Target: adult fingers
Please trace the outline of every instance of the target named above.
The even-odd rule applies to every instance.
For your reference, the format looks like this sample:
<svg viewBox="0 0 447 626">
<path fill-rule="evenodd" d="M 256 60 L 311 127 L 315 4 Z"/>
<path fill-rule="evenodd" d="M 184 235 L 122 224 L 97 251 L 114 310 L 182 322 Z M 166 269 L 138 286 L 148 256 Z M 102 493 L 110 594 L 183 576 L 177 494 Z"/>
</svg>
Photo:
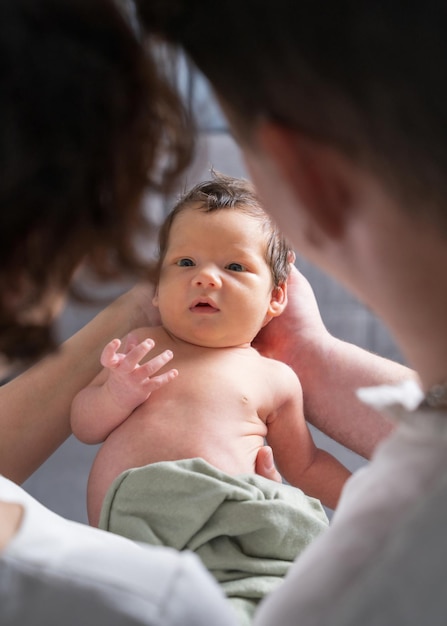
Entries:
<svg viewBox="0 0 447 626">
<path fill-rule="evenodd" d="M 273 453 L 271 447 L 267 446 L 264 446 L 259 449 L 256 461 L 255 467 L 256 473 L 264 477 L 277 482 L 282 482 L 282 478 L 275 466 L 274 463 Z"/>
</svg>

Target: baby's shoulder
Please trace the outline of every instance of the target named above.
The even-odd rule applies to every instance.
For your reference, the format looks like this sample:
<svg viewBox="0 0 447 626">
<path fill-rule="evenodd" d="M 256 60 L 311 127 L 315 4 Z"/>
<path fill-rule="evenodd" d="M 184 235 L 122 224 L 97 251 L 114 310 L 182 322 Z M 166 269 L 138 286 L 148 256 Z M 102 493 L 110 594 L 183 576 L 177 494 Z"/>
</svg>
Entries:
<svg viewBox="0 0 447 626">
<path fill-rule="evenodd" d="M 300 382 L 298 376 L 290 366 L 281 361 L 259 355 L 262 361 L 262 365 L 274 383 L 280 382 L 294 387 L 296 386 L 300 386 Z"/>
</svg>

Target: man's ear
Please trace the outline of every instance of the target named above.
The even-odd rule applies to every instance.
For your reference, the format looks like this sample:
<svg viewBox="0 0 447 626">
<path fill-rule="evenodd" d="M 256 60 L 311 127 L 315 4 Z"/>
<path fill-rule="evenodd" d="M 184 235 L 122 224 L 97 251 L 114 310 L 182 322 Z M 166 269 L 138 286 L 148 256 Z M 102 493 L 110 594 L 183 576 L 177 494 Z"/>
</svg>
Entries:
<svg viewBox="0 0 447 626">
<path fill-rule="evenodd" d="M 310 138 L 303 133 L 272 121 L 266 120 L 261 122 L 257 128 L 257 136 L 261 149 L 267 153 L 278 169 L 280 175 L 291 191 L 302 210 L 307 212 L 309 219 L 318 226 L 322 233 L 331 238 L 338 238 L 343 232 L 349 210 L 352 205 L 353 186 L 355 173 L 354 168 L 350 171 L 350 163 L 342 153 L 328 145 Z"/>
</svg>

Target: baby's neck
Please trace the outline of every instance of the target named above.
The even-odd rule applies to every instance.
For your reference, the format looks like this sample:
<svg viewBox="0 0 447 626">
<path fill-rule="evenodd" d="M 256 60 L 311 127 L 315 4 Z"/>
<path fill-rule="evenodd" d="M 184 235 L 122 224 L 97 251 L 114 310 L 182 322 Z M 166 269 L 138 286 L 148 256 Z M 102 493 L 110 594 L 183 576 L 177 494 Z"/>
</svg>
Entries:
<svg viewBox="0 0 447 626">
<path fill-rule="evenodd" d="M 201 341 L 200 339 L 193 337 L 189 338 L 182 337 L 164 326 L 161 326 L 164 332 L 171 342 L 175 345 L 207 350 L 212 350 L 249 349 L 253 349 L 250 341 L 239 343 L 232 345 L 217 341 Z"/>
</svg>

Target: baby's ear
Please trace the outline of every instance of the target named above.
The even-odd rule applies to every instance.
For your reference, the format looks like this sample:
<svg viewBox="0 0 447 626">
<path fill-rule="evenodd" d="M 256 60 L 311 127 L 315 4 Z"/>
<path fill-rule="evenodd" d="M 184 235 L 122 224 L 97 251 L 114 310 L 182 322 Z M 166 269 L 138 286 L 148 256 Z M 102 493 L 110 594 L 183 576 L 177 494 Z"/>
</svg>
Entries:
<svg viewBox="0 0 447 626">
<path fill-rule="evenodd" d="M 271 296 L 269 307 L 267 313 L 267 318 L 272 318 L 281 315 L 287 305 L 287 282 L 286 282 L 274 287 L 272 291 Z"/>
</svg>

